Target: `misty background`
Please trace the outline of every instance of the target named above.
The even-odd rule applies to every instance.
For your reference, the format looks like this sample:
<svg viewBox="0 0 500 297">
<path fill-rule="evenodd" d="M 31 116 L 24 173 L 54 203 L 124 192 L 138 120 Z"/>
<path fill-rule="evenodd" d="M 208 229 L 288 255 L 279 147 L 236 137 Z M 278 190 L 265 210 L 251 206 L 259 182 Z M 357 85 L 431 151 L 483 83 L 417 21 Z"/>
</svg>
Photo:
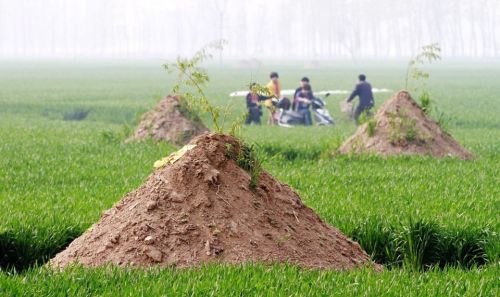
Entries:
<svg viewBox="0 0 500 297">
<path fill-rule="evenodd" d="M 422 45 L 437 42 L 441 45 L 444 57 L 466 57 L 479 58 L 500 56 L 500 0 L 312 0 L 308 1 L 274 0 L 232 1 L 226 0 L 53 0 L 0 0 L 0 58 L 171 58 L 180 55 L 190 55 L 212 40 L 223 39 L 229 41 L 220 58 L 253 60 L 274 58 L 283 59 L 388 58 L 408 57 L 416 52 Z"/>
</svg>

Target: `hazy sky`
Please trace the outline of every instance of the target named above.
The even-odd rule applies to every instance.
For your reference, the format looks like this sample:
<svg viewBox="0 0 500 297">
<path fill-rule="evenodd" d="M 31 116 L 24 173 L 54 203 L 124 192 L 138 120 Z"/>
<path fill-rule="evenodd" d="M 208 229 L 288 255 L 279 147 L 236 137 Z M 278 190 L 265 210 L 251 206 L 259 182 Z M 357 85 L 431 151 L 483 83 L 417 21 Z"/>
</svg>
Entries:
<svg viewBox="0 0 500 297">
<path fill-rule="evenodd" d="M 0 57 L 67 57 L 71 58 L 106 57 L 166 58 L 190 54 L 212 40 L 223 38 L 229 42 L 223 54 L 224 58 L 253 59 L 273 58 L 290 59 L 296 58 L 312 60 L 326 58 L 405 57 L 413 53 L 422 45 L 432 42 L 440 42 L 445 56 L 486 57 L 500 57 L 500 0 L 315 0 L 303 1 L 281 0 L 255 0 L 249 1 L 221 0 L 0 0 Z"/>
</svg>

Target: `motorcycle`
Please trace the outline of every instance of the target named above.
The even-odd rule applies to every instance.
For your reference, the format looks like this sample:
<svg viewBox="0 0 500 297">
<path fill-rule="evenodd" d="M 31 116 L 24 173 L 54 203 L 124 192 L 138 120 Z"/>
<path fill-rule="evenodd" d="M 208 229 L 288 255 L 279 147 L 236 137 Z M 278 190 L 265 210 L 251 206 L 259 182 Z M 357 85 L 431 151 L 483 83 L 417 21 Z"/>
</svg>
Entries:
<svg viewBox="0 0 500 297">
<path fill-rule="evenodd" d="M 290 110 L 289 109 L 291 105 L 289 99 L 285 98 L 275 104 L 280 109 L 280 113 L 278 123 L 279 126 L 290 128 L 291 127 L 299 125 L 305 125 L 304 115 L 296 111 Z M 326 93 L 323 99 L 318 97 L 314 97 L 311 102 L 312 112 L 314 116 L 317 125 L 334 125 L 335 123 L 332 117 L 327 109 L 325 108 L 326 104 L 325 99 L 330 96 L 330 93 Z"/>
</svg>

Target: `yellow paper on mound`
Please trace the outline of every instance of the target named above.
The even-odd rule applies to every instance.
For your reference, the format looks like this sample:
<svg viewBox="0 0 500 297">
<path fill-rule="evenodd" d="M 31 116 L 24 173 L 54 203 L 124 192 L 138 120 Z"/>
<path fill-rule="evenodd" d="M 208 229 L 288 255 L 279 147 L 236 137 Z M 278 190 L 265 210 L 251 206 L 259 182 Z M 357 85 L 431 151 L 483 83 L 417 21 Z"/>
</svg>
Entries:
<svg viewBox="0 0 500 297">
<path fill-rule="evenodd" d="M 174 163 L 179 159 L 187 152 L 197 146 L 195 145 L 186 145 L 177 151 L 172 153 L 168 156 L 156 161 L 154 164 L 154 168 L 159 168 Z"/>
</svg>

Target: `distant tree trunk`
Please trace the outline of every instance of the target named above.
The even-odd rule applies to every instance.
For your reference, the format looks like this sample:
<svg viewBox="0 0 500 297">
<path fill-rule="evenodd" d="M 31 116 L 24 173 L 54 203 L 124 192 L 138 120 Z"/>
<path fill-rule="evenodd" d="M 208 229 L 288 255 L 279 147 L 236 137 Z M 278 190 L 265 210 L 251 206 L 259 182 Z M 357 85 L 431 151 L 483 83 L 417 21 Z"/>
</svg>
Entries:
<svg viewBox="0 0 500 297">
<path fill-rule="evenodd" d="M 495 17 L 491 18 L 491 29 L 492 35 L 493 41 L 492 39 L 493 45 L 492 43 L 493 49 L 493 56 L 496 57 L 500 56 L 500 52 L 498 48 L 497 40 L 497 31 L 498 26 L 500 26 L 499 18 Z M 492 8 L 491 11 L 492 11 L 494 15 L 500 15 L 500 3 L 495 0 L 493 0 Z"/>
<path fill-rule="evenodd" d="M 218 20 L 218 39 L 224 39 L 224 33 L 223 35 L 224 25 L 224 19 L 228 0 L 213 0 L 213 2 L 216 12 Z M 219 53 L 219 63 L 221 66 L 222 62 L 222 50 L 220 50 Z"/>
</svg>

